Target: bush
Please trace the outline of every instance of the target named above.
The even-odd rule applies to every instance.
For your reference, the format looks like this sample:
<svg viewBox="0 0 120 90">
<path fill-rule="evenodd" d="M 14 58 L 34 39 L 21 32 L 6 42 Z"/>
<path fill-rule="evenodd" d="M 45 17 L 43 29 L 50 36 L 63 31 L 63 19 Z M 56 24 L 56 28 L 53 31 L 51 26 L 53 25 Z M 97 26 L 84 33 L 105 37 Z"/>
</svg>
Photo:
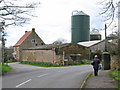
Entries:
<svg viewBox="0 0 120 90">
<path fill-rule="evenodd" d="M 1 71 L 7 72 L 11 70 L 12 68 L 5 64 L 3 65 L 0 64 L 0 71 L 3 70 Z"/>
<path fill-rule="evenodd" d="M 41 62 L 29 61 L 22 61 L 19 63 L 23 64 L 27 64 L 40 66 L 53 66 L 53 64 L 48 62 Z"/>
<path fill-rule="evenodd" d="M 91 61 L 83 61 L 82 59 L 81 64 L 90 64 Z"/>
<path fill-rule="evenodd" d="M 70 63 L 72 64 L 69 63 L 68 65 L 55 65 L 49 62 L 41 62 L 29 61 L 21 61 L 20 64 L 27 64 L 36 66 L 49 67 L 58 67 L 67 66 L 71 66 L 82 65 L 80 64 L 74 64 Z M 88 61 L 82 61 L 82 64 L 90 64 L 90 62 Z"/>
<path fill-rule="evenodd" d="M 111 76 L 115 79 L 116 83 L 115 81 L 115 87 L 119 90 L 120 90 L 120 82 L 119 84 L 120 80 L 120 71 L 114 70 L 116 71 L 111 71 L 109 72 Z"/>
</svg>

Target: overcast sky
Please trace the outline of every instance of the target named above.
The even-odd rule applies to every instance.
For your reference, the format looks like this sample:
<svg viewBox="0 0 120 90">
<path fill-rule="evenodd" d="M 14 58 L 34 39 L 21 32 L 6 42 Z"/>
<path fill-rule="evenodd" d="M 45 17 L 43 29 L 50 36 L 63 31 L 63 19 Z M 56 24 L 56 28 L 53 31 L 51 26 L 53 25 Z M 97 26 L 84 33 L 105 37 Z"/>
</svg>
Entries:
<svg viewBox="0 0 120 90">
<path fill-rule="evenodd" d="M 104 24 L 102 19 L 101 16 L 98 15 L 100 11 L 100 6 L 97 2 L 102 0 L 39 0 L 41 3 L 39 7 L 35 9 L 34 14 L 39 17 L 37 17 L 31 18 L 31 22 L 30 20 L 29 24 L 26 24 L 22 27 L 11 26 L 7 28 L 6 29 L 8 37 L 7 35 L 6 47 L 7 46 L 12 46 L 24 35 L 25 31 L 29 31 L 33 28 L 35 28 L 36 32 L 46 44 L 48 44 L 52 43 L 56 40 L 62 38 L 67 40 L 67 42 L 71 42 L 71 19 L 72 11 L 76 10 L 81 11 L 82 11 L 90 16 L 90 30 L 92 30 L 94 28 L 98 29 L 102 29 Z M 38 0 L 34 0 L 34 1 L 38 1 Z M 103 33 L 103 37 L 104 39 L 104 35 Z M 105 32 L 103 31 L 104 32 L 99 32 L 101 33 Z"/>
</svg>

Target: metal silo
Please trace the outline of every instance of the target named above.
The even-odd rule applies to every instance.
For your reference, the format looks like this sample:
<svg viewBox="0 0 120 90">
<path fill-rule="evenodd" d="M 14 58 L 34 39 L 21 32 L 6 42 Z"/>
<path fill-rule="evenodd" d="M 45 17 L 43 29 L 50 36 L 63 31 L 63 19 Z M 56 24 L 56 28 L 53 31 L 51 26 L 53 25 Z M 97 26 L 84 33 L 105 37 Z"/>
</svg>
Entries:
<svg viewBox="0 0 120 90">
<path fill-rule="evenodd" d="M 99 40 L 101 40 L 101 34 L 99 34 L 99 30 L 97 29 L 93 29 L 90 33 L 90 41 Z"/>
<path fill-rule="evenodd" d="M 73 11 L 72 14 L 72 23 L 71 21 L 72 25 L 72 43 L 76 43 L 85 41 L 89 41 L 90 39 L 90 19 L 89 15 L 88 15 L 81 11 Z"/>
</svg>

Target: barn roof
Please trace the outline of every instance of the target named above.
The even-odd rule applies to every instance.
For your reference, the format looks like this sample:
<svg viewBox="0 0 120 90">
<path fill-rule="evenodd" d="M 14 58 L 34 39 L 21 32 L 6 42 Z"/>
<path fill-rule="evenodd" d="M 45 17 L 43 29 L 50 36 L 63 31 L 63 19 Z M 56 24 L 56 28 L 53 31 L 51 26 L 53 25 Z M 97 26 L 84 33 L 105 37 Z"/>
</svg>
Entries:
<svg viewBox="0 0 120 90">
<path fill-rule="evenodd" d="M 76 43 L 78 44 L 86 47 L 90 47 L 99 43 L 105 41 L 103 40 L 97 40 L 93 41 L 88 41 Z"/>
<path fill-rule="evenodd" d="M 27 31 L 19 40 L 14 46 L 15 47 L 16 47 L 22 44 L 25 39 L 30 35 L 32 31 Z"/>
<path fill-rule="evenodd" d="M 65 44 L 56 45 L 52 44 L 48 44 L 40 46 L 30 47 L 32 48 L 24 49 L 25 50 L 52 50 L 52 48 L 58 48 L 56 47 L 62 48 L 70 45 L 72 43 L 63 43 Z"/>
</svg>

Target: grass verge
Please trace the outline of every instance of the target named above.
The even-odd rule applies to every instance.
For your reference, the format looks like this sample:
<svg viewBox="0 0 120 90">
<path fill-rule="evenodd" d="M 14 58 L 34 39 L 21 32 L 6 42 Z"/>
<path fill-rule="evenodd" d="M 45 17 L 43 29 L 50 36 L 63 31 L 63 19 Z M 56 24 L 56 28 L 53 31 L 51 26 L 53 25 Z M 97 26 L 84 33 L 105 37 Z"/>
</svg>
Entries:
<svg viewBox="0 0 120 90">
<path fill-rule="evenodd" d="M 115 82 L 114 83 L 116 89 L 119 90 L 120 90 L 120 71 L 114 70 L 115 71 L 110 71 L 109 73 L 112 78 L 114 78 Z"/>
<path fill-rule="evenodd" d="M 85 88 L 87 80 L 92 76 L 93 72 L 91 72 L 86 78 L 82 85 L 81 86 L 81 90 L 83 90 Z"/>
<path fill-rule="evenodd" d="M 86 63 L 84 62 L 83 64 L 79 64 L 67 65 L 55 65 L 51 63 L 47 62 L 38 62 L 26 61 L 21 61 L 20 64 L 24 64 L 36 66 L 45 67 L 61 67 L 68 66 L 72 66 L 83 65 L 88 64 L 90 63 Z"/>
<path fill-rule="evenodd" d="M 11 70 L 12 68 L 5 64 L 4 65 L 0 64 L 0 72 L 7 72 Z"/>
</svg>

